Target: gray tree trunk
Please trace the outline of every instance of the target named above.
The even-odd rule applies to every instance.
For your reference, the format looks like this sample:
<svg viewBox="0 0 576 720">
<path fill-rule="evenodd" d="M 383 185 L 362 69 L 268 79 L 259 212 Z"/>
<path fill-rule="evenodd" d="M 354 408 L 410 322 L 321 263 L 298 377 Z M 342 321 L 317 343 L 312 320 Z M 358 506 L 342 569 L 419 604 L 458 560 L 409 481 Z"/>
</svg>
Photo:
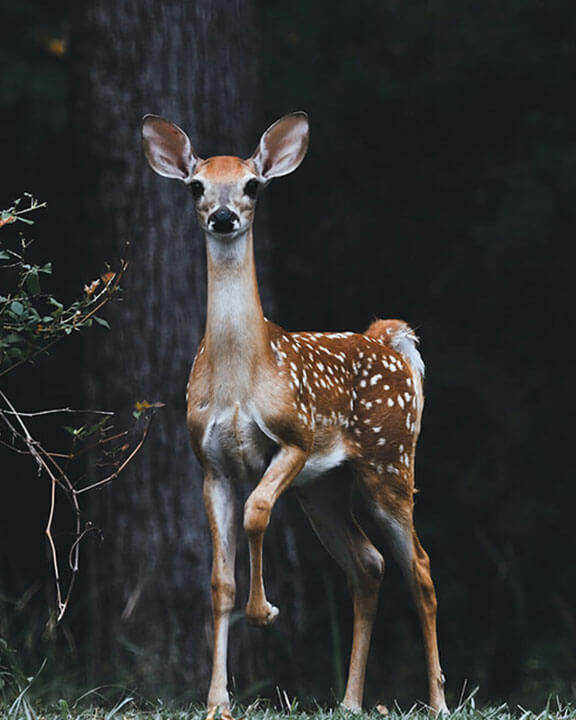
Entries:
<svg viewBox="0 0 576 720">
<path fill-rule="evenodd" d="M 202 502 L 200 469 L 191 451 L 185 424 L 184 394 L 188 371 L 204 327 L 205 291 L 204 244 L 194 220 L 191 200 L 178 184 L 154 176 L 143 160 L 139 131 L 141 117 L 149 111 L 169 118 L 187 130 L 201 156 L 216 154 L 250 155 L 262 130 L 253 0 L 78 0 L 73 4 L 71 32 L 71 66 L 73 78 L 73 125 L 78 161 L 78 182 L 83 184 L 83 241 L 92 254 L 91 272 L 98 273 L 104 260 L 118 257 L 129 239 L 129 269 L 123 283 L 123 301 L 108 312 L 112 330 L 93 332 L 86 355 L 88 401 L 91 405 L 129 412 L 137 400 L 162 401 L 167 407 L 158 413 L 144 450 L 114 485 L 92 497 L 91 516 L 103 531 L 103 542 L 91 552 L 91 624 L 95 682 L 111 682 L 120 672 L 149 691 L 178 688 L 185 695 L 203 696 L 208 684 L 211 644 L 209 585 L 211 548 Z M 278 643 L 292 635 L 299 623 L 298 565 L 284 508 L 279 507 L 266 545 L 269 597 L 280 604 L 284 615 L 274 639 L 237 622 L 232 630 L 230 670 L 239 691 L 257 680 L 285 680 L 291 668 Z M 261 222 L 256 234 L 262 300 L 267 313 L 271 312 L 266 234 Z M 245 553 L 239 563 L 239 608 L 245 603 L 248 572 Z"/>
</svg>

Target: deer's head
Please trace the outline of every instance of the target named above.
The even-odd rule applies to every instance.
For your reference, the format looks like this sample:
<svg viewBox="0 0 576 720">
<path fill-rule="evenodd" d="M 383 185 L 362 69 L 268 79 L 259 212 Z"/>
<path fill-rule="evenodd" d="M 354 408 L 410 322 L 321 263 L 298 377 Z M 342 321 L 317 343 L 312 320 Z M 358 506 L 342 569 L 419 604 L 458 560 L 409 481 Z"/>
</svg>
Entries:
<svg viewBox="0 0 576 720">
<path fill-rule="evenodd" d="M 262 136 L 255 152 L 250 158 L 244 160 L 233 156 L 214 156 L 204 160 L 197 156 L 186 133 L 176 125 L 158 116 L 148 115 L 144 117 L 142 127 L 144 153 L 151 168 L 161 176 L 179 180 L 185 184 L 194 199 L 197 216 L 202 229 L 209 235 L 224 240 L 230 240 L 246 232 L 253 222 L 255 205 L 260 190 L 273 178 L 289 174 L 299 166 L 308 150 L 309 130 L 307 115 L 302 112 L 296 112 L 285 116 L 270 126 Z"/>
</svg>

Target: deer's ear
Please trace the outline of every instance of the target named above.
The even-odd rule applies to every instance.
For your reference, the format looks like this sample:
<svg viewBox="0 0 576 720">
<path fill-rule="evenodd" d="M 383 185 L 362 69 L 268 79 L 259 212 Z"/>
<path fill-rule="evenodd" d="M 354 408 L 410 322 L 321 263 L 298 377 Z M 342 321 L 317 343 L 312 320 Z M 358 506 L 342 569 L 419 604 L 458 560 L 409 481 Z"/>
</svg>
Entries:
<svg viewBox="0 0 576 720">
<path fill-rule="evenodd" d="M 306 154 L 309 141 L 309 126 L 307 113 L 302 112 L 295 112 L 281 118 L 268 128 L 262 136 L 258 148 L 251 158 L 256 166 L 257 170 L 265 181 L 291 173 L 299 166 Z"/>
<path fill-rule="evenodd" d="M 142 137 L 144 153 L 151 168 L 161 176 L 177 179 L 186 182 L 192 174 L 198 159 L 185 132 L 177 126 L 161 117 L 154 115 L 146 115 L 142 122 Z"/>
</svg>

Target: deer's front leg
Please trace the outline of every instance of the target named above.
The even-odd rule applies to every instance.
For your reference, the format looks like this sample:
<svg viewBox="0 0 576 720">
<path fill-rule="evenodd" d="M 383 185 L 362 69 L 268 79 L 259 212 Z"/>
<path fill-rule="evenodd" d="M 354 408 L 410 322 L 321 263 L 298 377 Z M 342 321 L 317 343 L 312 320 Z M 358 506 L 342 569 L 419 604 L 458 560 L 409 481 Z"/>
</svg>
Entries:
<svg viewBox="0 0 576 720">
<path fill-rule="evenodd" d="M 278 615 L 278 609 L 269 603 L 266 598 L 262 573 L 262 557 L 264 533 L 269 523 L 271 512 L 276 501 L 289 486 L 306 462 L 307 453 L 301 449 L 293 446 L 288 446 L 281 449 L 274 458 L 260 482 L 248 498 L 244 510 L 244 527 L 248 537 L 250 556 L 250 592 L 246 610 L 246 619 L 249 624 L 260 626 L 272 624 Z"/>
<path fill-rule="evenodd" d="M 213 666 L 207 704 L 210 718 L 220 709 L 223 717 L 229 717 L 229 698 L 227 688 L 227 655 L 229 620 L 235 601 L 235 580 L 234 576 L 236 541 L 236 507 L 234 489 L 230 480 L 224 477 L 217 477 L 207 472 L 204 481 L 204 500 L 212 538 L 213 554 L 211 584 L 214 631 Z"/>
</svg>

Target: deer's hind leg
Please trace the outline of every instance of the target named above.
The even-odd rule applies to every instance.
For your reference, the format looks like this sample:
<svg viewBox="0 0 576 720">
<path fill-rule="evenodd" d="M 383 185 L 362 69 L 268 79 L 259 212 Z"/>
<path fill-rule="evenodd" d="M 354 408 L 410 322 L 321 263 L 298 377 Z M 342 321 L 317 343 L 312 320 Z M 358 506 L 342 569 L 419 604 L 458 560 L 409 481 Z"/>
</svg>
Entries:
<svg viewBox="0 0 576 720">
<path fill-rule="evenodd" d="M 379 590 L 384 570 L 384 559 L 358 525 L 352 514 L 350 506 L 350 483 L 338 477 L 323 479 L 298 491 L 299 500 L 323 546 L 344 570 L 352 594 L 354 614 L 353 639 L 348 678 L 345 694 L 342 704 L 349 709 L 361 711 L 365 674 L 373 623 L 376 614 Z"/>
<path fill-rule="evenodd" d="M 408 583 L 421 625 L 425 649 L 429 688 L 429 704 L 433 711 L 443 713 L 448 711 L 444 695 L 444 677 L 440 666 L 436 627 L 437 605 L 436 595 L 431 575 L 429 557 L 419 541 L 413 522 L 414 493 L 413 470 L 412 466 L 401 470 L 395 467 L 383 473 L 367 470 L 361 473 L 359 480 L 363 493 L 374 516 L 384 533 L 391 551 Z"/>
</svg>

